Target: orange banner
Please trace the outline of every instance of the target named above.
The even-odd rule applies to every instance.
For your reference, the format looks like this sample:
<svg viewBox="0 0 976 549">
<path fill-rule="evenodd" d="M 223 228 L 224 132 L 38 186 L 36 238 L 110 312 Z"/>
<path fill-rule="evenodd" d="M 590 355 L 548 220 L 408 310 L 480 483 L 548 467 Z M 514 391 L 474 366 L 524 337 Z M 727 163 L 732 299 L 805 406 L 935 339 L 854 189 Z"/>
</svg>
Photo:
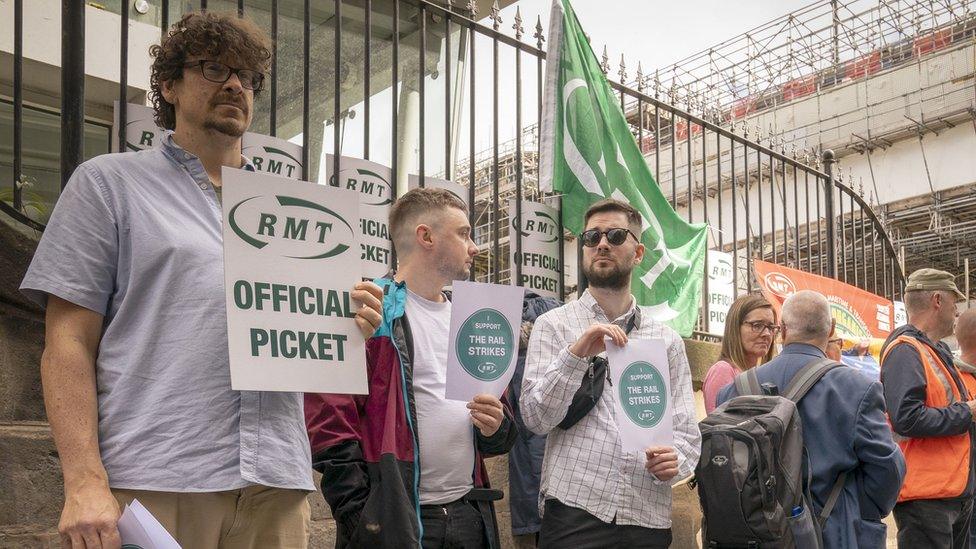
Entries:
<svg viewBox="0 0 976 549">
<path fill-rule="evenodd" d="M 755 274 L 764 295 L 773 305 L 778 317 L 783 303 L 787 297 L 800 290 L 812 290 L 823 294 L 830 304 L 832 315 L 836 322 L 836 335 L 849 340 L 858 340 L 864 338 L 886 338 L 892 329 L 894 320 L 893 303 L 886 299 L 848 284 L 802 271 L 754 259 Z"/>
</svg>

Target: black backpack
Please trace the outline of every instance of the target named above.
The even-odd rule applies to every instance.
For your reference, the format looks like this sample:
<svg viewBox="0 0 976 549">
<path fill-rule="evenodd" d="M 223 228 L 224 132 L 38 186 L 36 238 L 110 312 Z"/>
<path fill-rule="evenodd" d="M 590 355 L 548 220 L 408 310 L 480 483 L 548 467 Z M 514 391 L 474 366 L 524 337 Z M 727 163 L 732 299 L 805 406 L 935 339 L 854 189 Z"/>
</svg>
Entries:
<svg viewBox="0 0 976 549">
<path fill-rule="evenodd" d="M 739 395 L 716 409 L 699 424 L 702 437 L 701 457 L 696 469 L 696 481 L 703 513 L 702 539 L 704 548 L 823 548 L 822 529 L 844 486 L 846 472 L 837 479 L 819 516 L 813 517 L 809 490 L 811 472 L 803 443 L 801 419 L 796 405 L 829 370 L 842 365 L 829 359 L 815 359 L 796 374 L 782 396 L 765 394 L 753 368 L 735 377 L 735 385 Z"/>
</svg>

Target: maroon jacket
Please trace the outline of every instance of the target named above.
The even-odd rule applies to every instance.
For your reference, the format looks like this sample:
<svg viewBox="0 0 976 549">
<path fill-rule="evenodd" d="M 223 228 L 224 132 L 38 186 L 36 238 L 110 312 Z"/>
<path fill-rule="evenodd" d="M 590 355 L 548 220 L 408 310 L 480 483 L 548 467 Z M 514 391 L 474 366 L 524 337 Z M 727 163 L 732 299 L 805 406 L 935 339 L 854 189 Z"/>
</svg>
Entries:
<svg viewBox="0 0 976 549">
<path fill-rule="evenodd" d="M 313 468 L 322 473 L 321 489 L 337 523 L 337 548 L 352 547 L 386 548 L 419 546 L 423 531 L 420 522 L 417 418 L 413 389 L 413 358 L 412 339 L 405 312 L 407 290 L 404 284 L 386 278 L 375 280 L 384 290 L 383 323 L 366 343 L 369 395 L 305 394 L 305 416 L 311 444 Z M 501 492 L 488 490 L 488 480 L 483 457 L 507 453 L 516 440 L 517 432 L 510 407 L 505 404 L 505 420 L 492 437 L 484 437 L 475 428 L 476 450 L 475 468 L 472 474 L 475 488 L 466 498 L 476 501 L 484 519 L 488 548 L 500 547 L 492 500 L 501 498 Z"/>
</svg>

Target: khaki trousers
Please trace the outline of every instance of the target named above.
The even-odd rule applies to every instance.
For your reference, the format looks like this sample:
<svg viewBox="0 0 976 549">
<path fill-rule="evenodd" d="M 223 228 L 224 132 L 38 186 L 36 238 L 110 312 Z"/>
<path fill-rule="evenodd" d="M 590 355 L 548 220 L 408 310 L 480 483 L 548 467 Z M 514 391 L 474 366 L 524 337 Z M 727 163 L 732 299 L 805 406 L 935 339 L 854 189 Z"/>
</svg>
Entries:
<svg viewBox="0 0 976 549">
<path fill-rule="evenodd" d="M 255 486 L 250 486 L 239 490 L 202 493 L 186 493 L 115 489 L 111 490 L 122 508 L 137 498 L 185 549 L 307 549 L 310 508 L 306 491 Z"/>
</svg>

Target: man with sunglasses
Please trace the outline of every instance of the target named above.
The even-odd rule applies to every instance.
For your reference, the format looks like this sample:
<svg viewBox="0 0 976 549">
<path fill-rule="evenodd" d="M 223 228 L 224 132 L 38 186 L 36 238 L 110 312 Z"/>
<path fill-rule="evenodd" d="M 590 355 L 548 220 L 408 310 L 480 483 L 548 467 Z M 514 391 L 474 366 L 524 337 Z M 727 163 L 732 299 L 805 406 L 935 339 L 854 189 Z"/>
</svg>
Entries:
<svg viewBox="0 0 976 549">
<path fill-rule="evenodd" d="M 590 286 L 577 300 L 538 317 L 529 343 L 520 402 L 525 426 L 539 434 L 548 434 L 540 490 L 540 504 L 543 513 L 540 547 L 602 548 L 606 547 L 661 548 L 671 545 L 671 482 L 692 474 L 700 453 L 700 435 L 695 418 L 690 371 L 682 340 L 674 330 L 653 319 L 653 310 L 638 305 L 630 290 L 632 270 L 641 262 L 645 249 L 638 239 L 642 224 L 640 215 L 631 205 L 615 200 L 604 200 L 591 205 L 584 217 L 582 268 Z M 614 414 L 611 388 L 575 399 L 576 392 L 584 390 L 593 365 L 605 355 L 605 337 L 623 346 L 629 339 L 663 338 L 667 344 L 674 426 L 674 447 L 648 447 L 643 455 L 622 453 Z M 578 406 L 592 398 L 588 410 Z"/>
<path fill-rule="evenodd" d="M 812 478 L 808 487 L 813 501 L 813 516 L 820 516 L 832 496 L 837 499 L 822 528 L 824 548 L 866 548 L 883 549 L 886 545 L 886 527 L 882 520 L 893 508 L 905 473 L 905 460 L 893 440 L 887 424 L 881 385 L 855 369 L 837 366 L 827 372 L 796 405 L 802 421 L 802 435 Z M 784 347 L 779 355 L 754 370 L 761 385 L 775 388 L 779 394 L 785 394 L 791 382 L 805 369 L 825 361 L 828 342 L 835 332 L 829 304 L 824 296 L 814 291 L 802 290 L 787 298 L 781 309 L 781 330 Z M 730 384 L 719 392 L 717 399 L 719 405 L 738 395 L 735 384 Z M 835 494 L 834 487 L 842 486 Z"/>
<path fill-rule="evenodd" d="M 185 548 L 299 548 L 307 546 L 310 491 L 314 490 L 301 394 L 231 390 L 228 358 L 221 230 L 221 168 L 253 168 L 241 152 L 241 138 L 251 122 L 255 94 L 261 90 L 270 55 L 269 41 L 253 23 L 234 14 L 190 13 L 180 20 L 152 52 L 151 92 L 157 124 L 168 131 L 157 148 L 133 153 L 101 155 L 79 166 L 61 195 L 21 288 L 46 308 L 46 342 L 41 369 L 46 408 L 64 473 L 65 500 L 59 527 L 64 548 L 120 548 L 117 524 L 121 506 L 138 499 Z M 351 294 L 362 304 L 355 321 L 367 337 L 381 322 L 380 288 L 362 283 Z"/>
</svg>

